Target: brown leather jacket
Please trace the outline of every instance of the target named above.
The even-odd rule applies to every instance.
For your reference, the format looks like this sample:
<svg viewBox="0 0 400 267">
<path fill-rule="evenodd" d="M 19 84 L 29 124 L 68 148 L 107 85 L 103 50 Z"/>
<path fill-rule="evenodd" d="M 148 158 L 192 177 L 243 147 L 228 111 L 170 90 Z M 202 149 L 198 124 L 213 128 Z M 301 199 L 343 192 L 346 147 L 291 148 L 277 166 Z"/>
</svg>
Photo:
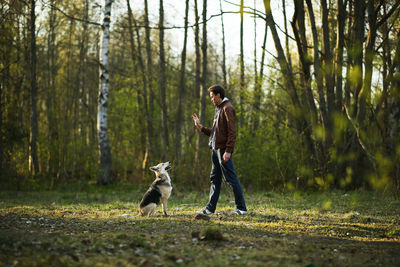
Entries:
<svg viewBox="0 0 400 267">
<path fill-rule="evenodd" d="M 202 127 L 201 130 L 205 135 L 210 136 L 214 128 L 215 142 L 215 149 L 225 149 L 225 152 L 232 153 L 235 143 L 236 139 L 235 116 L 235 111 L 229 100 L 227 100 L 222 102 L 219 106 L 216 107 L 214 116 L 215 124 L 213 122 L 213 128 Z"/>
</svg>

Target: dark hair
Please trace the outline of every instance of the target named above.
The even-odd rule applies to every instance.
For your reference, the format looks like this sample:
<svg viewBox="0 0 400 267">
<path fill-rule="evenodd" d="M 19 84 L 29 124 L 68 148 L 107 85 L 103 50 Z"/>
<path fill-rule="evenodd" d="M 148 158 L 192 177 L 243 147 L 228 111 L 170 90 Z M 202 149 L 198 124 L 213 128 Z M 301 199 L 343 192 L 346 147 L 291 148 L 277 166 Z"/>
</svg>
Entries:
<svg viewBox="0 0 400 267">
<path fill-rule="evenodd" d="M 208 88 L 208 92 L 213 92 L 214 95 L 220 94 L 221 99 L 224 99 L 225 95 L 225 91 L 224 89 L 221 85 L 215 84 L 217 85 L 213 85 Z"/>
</svg>

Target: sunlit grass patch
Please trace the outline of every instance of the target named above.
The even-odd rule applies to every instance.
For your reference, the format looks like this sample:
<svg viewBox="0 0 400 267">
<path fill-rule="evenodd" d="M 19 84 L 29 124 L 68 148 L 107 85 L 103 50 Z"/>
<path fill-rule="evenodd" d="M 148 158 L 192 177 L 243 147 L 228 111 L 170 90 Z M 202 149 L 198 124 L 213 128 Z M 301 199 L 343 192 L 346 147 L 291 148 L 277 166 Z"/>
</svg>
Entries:
<svg viewBox="0 0 400 267">
<path fill-rule="evenodd" d="M 246 217 L 229 215 L 235 208 L 232 195 L 229 190 L 223 190 L 216 212 L 209 221 L 194 219 L 194 213 L 204 206 L 208 198 L 208 192 L 173 192 L 168 205 L 170 216 L 164 217 L 160 207 L 153 217 L 140 217 L 137 213 L 137 206 L 145 188 L 101 188 L 97 190 L 90 188 L 83 192 L 0 192 L 0 265 L 8 265 L 16 262 L 23 265 L 75 265 L 90 266 L 98 264 L 111 266 L 128 265 L 174 266 L 178 265 L 201 266 L 253 265 L 258 266 L 305 265 L 312 263 L 319 265 L 337 265 L 340 258 L 340 265 L 395 265 L 400 262 L 398 252 L 400 248 L 400 202 L 390 197 L 362 191 L 354 192 L 337 191 L 320 193 L 304 192 L 289 193 L 267 192 L 245 192 L 249 213 Z"/>
</svg>

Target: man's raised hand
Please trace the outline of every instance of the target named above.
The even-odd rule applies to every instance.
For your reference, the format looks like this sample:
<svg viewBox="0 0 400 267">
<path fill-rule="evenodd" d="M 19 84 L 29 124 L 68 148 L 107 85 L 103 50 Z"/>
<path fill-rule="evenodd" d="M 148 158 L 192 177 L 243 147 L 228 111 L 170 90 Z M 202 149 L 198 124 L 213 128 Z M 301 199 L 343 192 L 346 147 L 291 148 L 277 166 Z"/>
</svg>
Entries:
<svg viewBox="0 0 400 267">
<path fill-rule="evenodd" d="M 196 113 L 193 113 L 195 114 L 191 114 L 193 115 L 191 116 L 194 121 L 195 125 L 199 130 L 201 127 L 200 121 Z"/>
</svg>

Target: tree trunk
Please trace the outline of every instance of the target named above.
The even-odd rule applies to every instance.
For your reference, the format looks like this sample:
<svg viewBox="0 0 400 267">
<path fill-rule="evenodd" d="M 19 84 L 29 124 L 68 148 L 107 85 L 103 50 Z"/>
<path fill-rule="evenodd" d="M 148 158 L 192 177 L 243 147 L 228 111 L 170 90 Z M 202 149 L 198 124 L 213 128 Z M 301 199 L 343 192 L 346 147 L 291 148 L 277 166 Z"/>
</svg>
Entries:
<svg viewBox="0 0 400 267">
<path fill-rule="evenodd" d="M 152 57 L 150 33 L 149 18 L 148 5 L 148 1 L 144 0 L 145 10 L 145 14 L 144 18 L 145 24 L 145 34 L 146 44 L 147 66 L 147 76 L 148 93 L 146 101 L 149 108 L 149 114 L 150 120 L 148 121 L 149 125 L 150 134 L 149 145 L 149 156 L 153 155 L 153 145 L 156 138 L 155 134 L 153 132 L 153 123 L 152 125 L 154 106 L 154 102 L 153 104 L 154 96 L 152 82 Z"/>
<path fill-rule="evenodd" d="M 73 127 L 73 150 L 74 150 L 72 174 L 73 177 L 79 177 L 83 175 L 82 171 L 86 169 L 86 153 L 87 149 L 86 144 L 86 119 L 85 119 L 87 112 L 85 112 L 86 106 L 86 83 L 87 71 L 88 27 L 88 23 L 83 23 L 81 32 L 78 40 L 79 46 L 79 62 L 76 63 L 77 67 L 75 77 L 76 81 L 74 93 L 72 101 L 74 106 Z M 88 21 L 89 4 L 88 0 L 85 0 L 83 4 L 83 11 L 82 18 Z"/>
<path fill-rule="evenodd" d="M 253 134 L 255 134 L 259 126 L 260 118 L 260 110 L 262 94 L 262 87 L 264 79 L 263 80 L 264 64 L 265 58 L 266 44 L 268 29 L 268 25 L 269 24 L 265 23 L 265 29 L 263 43 L 262 48 L 262 52 L 260 64 L 260 69 L 259 74 L 257 77 L 257 81 L 255 85 L 254 94 L 254 100 L 253 121 Z"/>
<path fill-rule="evenodd" d="M 346 9 L 344 5 L 343 0 L 337 0 L 337 27 L 336 50 L 336 63 L 335 74 L 336 94 L 335 101 L 337 110 L 340 111 L 342 107 L 343 103 L 343 75 L 342 77 L 343 69 L 343 58 L 344 36 L 345 14 L 345 9 Z"/>
<path fill-rule="evenodd" d="M 203 22 L 202 35 L 202 42 L 201 46 L 202 58 L 202 71 L 200 89 L 200 105 L 199 110 L 200 122 L 203 126 L 205 122 L 206 100 L 207 94 L 207 61 L 208 63 L 207 54 L 207 0 L 203 0 L 203 9 L 202 18 Z M 199 168 L 200 157 L 201 153 L 200 152 L 204 145 L 204 139 L 199 136 L 197 144 L 196 165 L 196 169 Z M 198 170 L 194 172 L 197 174 L 200 172 Z"/>
<path fill-rule="evenodd" d="M 277 60 L 284 80 L 284 84 L 291 101 L 294 106 L 294 110 L 302 110 L 301 104 L 299 100 L 295 84 L 294 85 L 293 74 L 284 55 L 284 51 L 281 44 L 272 14 L 270 4 L 270 0 L 264 0 L 264 4 L 266 13 L 266 21 L 271 31 L 273 37 L 274 43 L 277 53 Z M 309 151 L 312 155 L 316 155 L 316 151 L 311 136 L 311 130 L 307 122 L 303 117 L 300 111 L 300 118 L 298 114 L 291 114 L 295 119 L 296 128 L 299 134 L 304 135 L 307 147 Z"/>
<path fill-rule="evenodd" d="M 186 55 L 187 41 L 188 23 L 189 1 L 190 0 L 186 0 L 185 9 L 185 20 L 184 25 L 185 23 L 184 34 L 184 40 L 182 52 L 181 56 L 181 60 L 180 81 L 178 91 L 178 106 L 176 118 L 176 132 L 175 136 L 176 140 L 175 145 L 175 153 L 176 163 L 179 164 L 181 145 L 181 136 L 182 120 L 182 116 L 184 112 L 183 103 L 183 98 L 185 94 L 185 81 Z"/>
<path fill-rule="evenodd" d="M 253 4 L 254 14 L 253 12 L 254 20 L 254 48 L 253 53 L 254 75 L 254 82 L 253 97 L 252 106 L 253 110 L 251 118 L 252 135 L 254 136 L 255 134 L 255 130 L 258 126 L 259 113 L 258 111 L 259 105 L 257 108 L 258 101 L 257 96 L 258 92 L 257 92 L 259 80 L 257 66 L 257 20 L 256 11 L 257 7 L 256 4 L 256 0 L 254 0 Z"/>
<path fill-rule="evenodd" d="M 165 62 L 164 38 L 164 13 L 163 0 L 160 0 L 159 17 L 159 38 L 160 46 L 159 50 L 160 54 L 160 77 L 159 84 L 160 88 L 161 108 L 162 132 L 162 160 L 166 160 L 167 156 L 167 153 L 169 149 L 168 127 L 167 120 L 168 122 L 166 99 L 167 81 L 166 77 Z"/>
<path fill-rule="evenodd" d="M 207 55 L 207 45 L 208 47 L 207 40 L 207 0 L 203 0 L 203 9 L 202 18 L 203 22 L 202 35 L 202 42 L 201 46 L 202 56 L 202 68 L 201 85 L 200 96 L 201 100 L 200 111 L 200 120 L 201 124 L 204 124 L 205 120 L 205 116 L 206 98 L 208 94 L 207 91 L 208 87 L 207 86 L 207 64 L 208 60 Z"/>
<path fill-rule="evenodd" d="M 306 35 L 305 23 L 305 19 L 304 0 L 295 0 L 295 11 L 293 15 L 293 19 L 291 23 L 295 38 L 297 46 L 298 51 L 299 59 L 301 63 L 301 70 L 302 72 L 301 79 L 303 86 L 303 90 L 301 90 L 301 99 L 307 106 L 310 111 L 309 116 L 312 125 L 316 125 L 317 121 L 317 109 L 314 100 L 314 96 L 311 87 L 311 70 L 310 72 L 311 61 L 308 55 L 308 47 Z"/>
<path fill-rule="evenodd" d="M 194 0 L 195 24 L 194 30 L 195 40 L 195 52 L 196 56 L 195 71 L 195 93 L 196 99 L 200 99 L 201 83 L 201 60 L 199 34 L 200 36 L 199 22 L 198 5 L 198 1 Z M 194 176 L 198 178 L 199 172 L 199 164 L 201 152 L 202 142 L 202 138 L 200 134 L 197 135 L 196 144 L 196 148 L 194 164 L 195 165 L 194 172 Z"/>
<path fill-rule="evenodd" d="M 39 175 L 39 161 L 37 153 L 38 124 L 37 103 L 37 94 L 36 71 L 36 30 L 35 26 L 36 20 L 36 16 L 35 12 L 36 2 L 35 0 L 31 0 L 30 21 L 30 31 L 31 35 L 30 44 L 30 57 L 31 55 L 30 70 L 31 100 L 31 130 L 30 149 L 30 153 L 33 166 L 34 175 Z"/>
<path fill-rule="evenodd" d="M 2 82 L 0 82 L 0 172 L 1 170 L 0 177 L 1 180 L 2 176 L 3 172 L 4 174 L 3 167 L 3 130 L 2 132 L 3 126 L 3 105 L 3 101 L 2 97 L 3 93 L 2 88 Z"/>
<path fill-rule="evenodd" d="M 320 108 L 319 108 L 321 115 L 321 120 L 324 126 L 325 130 L 329 129 L 328 126 L 327 110 L 326 106 L 325 95 L 323 89 L 323 77 L 321 73 L 321 64 L 320 60 L 318 46 L 319 48 L 319 43 L 317 29 L 315 23 L 315 19 L 312 5 L 311 0 L 306 0 L 312 31 L 313 40 L 314 62 L 314 70 L 316 78 L 317 88 L 319 99 L 319 104 Z"/>
<path fill-rule="evenodd" d="M 87 113 L 88 108 L 87 91 L 89 90 L 87 85 L 88 71 L 88 55 L 89 36 L 88 25 L 87 23 L 83 23 L 82 35 L 81 36 L 80 53 L 81 63 L 80 67 L 81 71 L 79 74 L 80 75 L 79 98 L 79 117 L 80 145 L 79 154 L 84 158 L 83 162 L 87 161 L 88 153 L 87 154 L 88 144 L 87 139 L 88 133 L 88 127 L 87 129 L 88 121 Z M 88 21 L 89 18 L 89 0 L 85 0 L 84 3 L 83 18 Z M 88 168 L 88 164 L 87 166 L 86 163 L 81 163 L 86 165 L 82 166 L 83 170 Z"/>
<path fill-rule="evenodd" d="M 48 83 L 46 105 L 47 114 L 48 122 L 48 138 L 49 148 L 48 169 L 47 173 L 51 178 L 52 184 L 59 174 L 59 141 L 58 126 L 56 122 L 57 119 L 56 116 L 57 115 L 55 102 L 56 94 L 56 90 L 55 81 L 57 73 L 56 66 L 56 47 L 55 40 L 56 34 L 55 30 L 56 16 L 56 11 L 54 7 L 54 1 L 51 1 L 51 7 L 49 17 L 48 51 Z"/>
<path fill-rule="evenodd" d="M 373 61 L 375 54 L 375 42 L 377 34 L 377 13 L 375 10 L 374 1 L 370 0 L 367 3 L 368 20 L 369 28 L 366 44 L 365 53 L 365 64 L 364 62 L 365 75 L 362 88 L 358 97 L 358 113 L 357 117 L 359 122 L 361 123 L 365 122 L 366 114 L 366 107 L 371 101 L 371 89 L 372 83 L 373 65 Z"/>
<path fill-rule="evenodd" d="M 319 55 L 319 44 L 318 35 L 315 22 L 315 18 L 312 5 L 311 0 L 306 0 L 308 8 L 309 17 L 312 30 L 313 41 L 314 61 L 314 70 L 316 78 L 318 96 L 319 98 L 319 111 L 321 115 L 321 123 L 324 127 L 325 135 L 327 139 L 317 140 L 318 147 L 318 151 L 317 158 L 319 167 L 322 171 L 322 175 L 326 176 L 327 165 L 329 161 L 329 155 L 326 151 L 327 147 L 330 142 L 329 133 L 330 135 L 330 120 L 329 120 L 327 108 L 325 100 L 325 96 L 323 88 L 323 77 L 321 67 L 321 63 Z"/>
<path fill-rule="evenodd" d="M 195 49 L 195 92 L 196 99 L 200 97 L 201 72 L 201 62 L 200 41 L 200 29 L 199 22 L 200 18 L 198 12 L 198 1 L 194 0 L 195 25 L 194 29 Z"/>
<path fill-rule="evenodd" d="M 390 72 L 389 73 L 390 79 L 392 82 L 390 90 L 392 93 L 392 100 L 388 109 L 389 121 L 388 125 L 389 131 L 389 140 L 388 155 L 392 157 L 394 165 L 389 175 L 393 176 L 394 184 L 394 189 L 398 197 L 400 190 L 400 157 L 398 153 L 395 153 L 396 149 L 398 150 L 400 143 L 399 131 L 400 131 L 400 69 L 400 31 L 397 34 L 397 43 L 394 57 Z"/>
<path fill-rule="evenodd" d="M 141 179 L 144 180 L 147 163 L 149 154 L 150 146 L 150 125 L 151 123 L 149 115 L 147 100 L 147 80 L 145 74 L 145 68 L 142 56 L 142 51 L 139 30 L 137 26 L 136 19 L 133 18 L 132 13 L 131 7 L 129 1 L 127 0 L 128 16 L 129 29 L 131 48 L 131 52 L 132 62 L 135 67 L 136 65 L 136 60 L 138 61 L 142 77 L 143 86 L 142 90 L 138 90 L 138 94 L 139 110 L 141 110 L 143 104 L 144 115 L 144 119 L 139 115 L 139 122 L 141 125 L 144 136 L 144 148 L 142 164 L 142 175 Z M 134 26 L 136 34 L 137 40 L 137 51 L 135 51 L 134 38 L 133 27 L 132 22 L 134 22 Z M 137 74 L 137 70 L 134 70 L 134 74 Z M 140 97 L 139 92 L 142 92 Z"/>
<path fill-rule="evenodd" d="M 108 134 L 108 115 L 107 111 L 108 107 L 109 83 L 108 61 L 110 30 L 111 8 L 112 0 L 105 0 L 103 10 L 102 25 L 100 35 L 100 60 L 99 58 L 100 66 L 100 79 L 98 109 L 98 118 L 97 123 L 100 160 L 100 171 L 98 179 L 98 183 L 104 185 L 111 184 L 114 180 L 112 169 L 112 164 L 111 149 Z"/>
<path fill-rule="evenodd" d="M 286 0 L 282 0 L 283 15 L 284 21 L 284 25 L 285 41 L 285 45 L 286 53 L 288 60 L 289 65 L 292 66 L 291 56 L 290 52 L 289 43 L 289 36 L 287 24 L 286 4 Z"/>
<path fill-rule="evenodd" d="M 351 78 L 350 71 L 351 69 L 354 61 L 352 56 L 351 49 L 351 44 L 350 42 L 348 46 L 347 44 L 347 49 L 348 55 L 346 58 L 346 74 L 344 86 L 344 105 L 349 108 L 351 107 L 351 99 L 350 90 L 351 92 L 350 85 L 350 76 Z M 353 20 L 354 20 L 352 15 L 353 11 L 353 5 L 349 4 L 348 17 L 347 30 L 348 28 L 347 36 L 349 36 L 349 38 L 353 38 L 353 33 L 354 29 L 352 27 Z"/>
<path fill-rule="evenodd" d="M 365 26 L 364 22 L 365 18 L 365 0 L 354 0 L 354 29 L 352 39 L 352 45 L 349 52 L 349 57 L 351 57 L 352 64 L 350 72 L 351 72 L 352 78 L 351 86 L 354 93 L 354 102 L 353 117 L 357 116 L 358 112 L 359 103 L 359 95 L 362 87 L 363 67 L 363 52 L 364 34 Z"/>
<path fill-rule="evenodd" d="M 253 53 L 254 75 L 254 88 L 258 87 L 257 86 L 258 80 L 257 61 L 257 23 L 256 8 L 257 8 L 256 4 L 256 0 L 254 0 L 253 6 L 254 10 L 253 17 L 254 15 L 254 49 Z"/>
<path fill-rule="evenodd" d="M 389 78 L 389 69 L 392 64 L 391 46 L 389 42 L 389 37 L 390 33 L 389 28 L 387 21 L 382 25 L 382 39 L 384 40 L 382 46 L 382 60 L 383 64 L 382 69 L 382 93 L 375 107 L 374 113 L 377 114 L 383 111 L 384 114 L 386 113 L 388 104 L 388 91 L 390 82 L 388 78 Z M 386 9 L 384 6 L 384 14 L 388 14 Z M 387 124 L 386 120 L 384 124 Z M 386 115 L 383 117 L 386 118 Z"/>
<path fill-rule="evenodd" d="M 334 101 L 335 103 L 333 76 L 333 68 L 332 55 L 330 45 L 330 37 L 329 24 L 328 20 L 329 12 L 327 6 L 326 0 L 321 0 L 322 14 L 323 43 L 323 54 L 324 64 L 322 65 L 322 69 L 325 75 L 325 80 L 327 91 L 326 95 L 327 103 L 327 113 L 328 136 L 331 131 L 331 117 L 334 110 Z"/>
<path fill-rule="evenodd" d="M 222 38 L 222 53 L 223 58 L 222 67 L 223 81 L 223 85 L 225 89 L 228 89 L 227 79 L 226 60 L 226 53 L 225 34 L 225 30 L 223 16 L 222 11 L 223 13 L 222 4 L 222 0 L 220 0 L 219 3 L 220 3 L 221 19 Z"/>
<path fill-rule="evenodd" d="M 293 78 L 293 75 L 290 67 L 286 59 L 279 37 L 272 14 L 270 4 L 270 0 L 264 0 L 264 4 L 266 12 L 266 21 L 271 31 L 275 47 L 277 54 L 277 60 L 284 78 L 285 87 L 288 93 L 293 105 L 296 107 L 300 107 L 300 104 Z"/>
<path fill-rule="evenodd" d="M 245 75 L 244 58 L 244 54 L 243 39 L 244 31 L 243 27 L 244 19 L 243 15 L 244 9 L 244 0 L 241 0 L 240 3 L 240 70 L 239 87 L 240 85 L 239 92 L 240 102 L 239 109 L 238 126 L 237 128 L 239 129 L 243 122 L 244 118 L 244 105 L 246 101 L 245 98 L 245 91 L 244 93 L 245 87 Z"/>
</svg>

